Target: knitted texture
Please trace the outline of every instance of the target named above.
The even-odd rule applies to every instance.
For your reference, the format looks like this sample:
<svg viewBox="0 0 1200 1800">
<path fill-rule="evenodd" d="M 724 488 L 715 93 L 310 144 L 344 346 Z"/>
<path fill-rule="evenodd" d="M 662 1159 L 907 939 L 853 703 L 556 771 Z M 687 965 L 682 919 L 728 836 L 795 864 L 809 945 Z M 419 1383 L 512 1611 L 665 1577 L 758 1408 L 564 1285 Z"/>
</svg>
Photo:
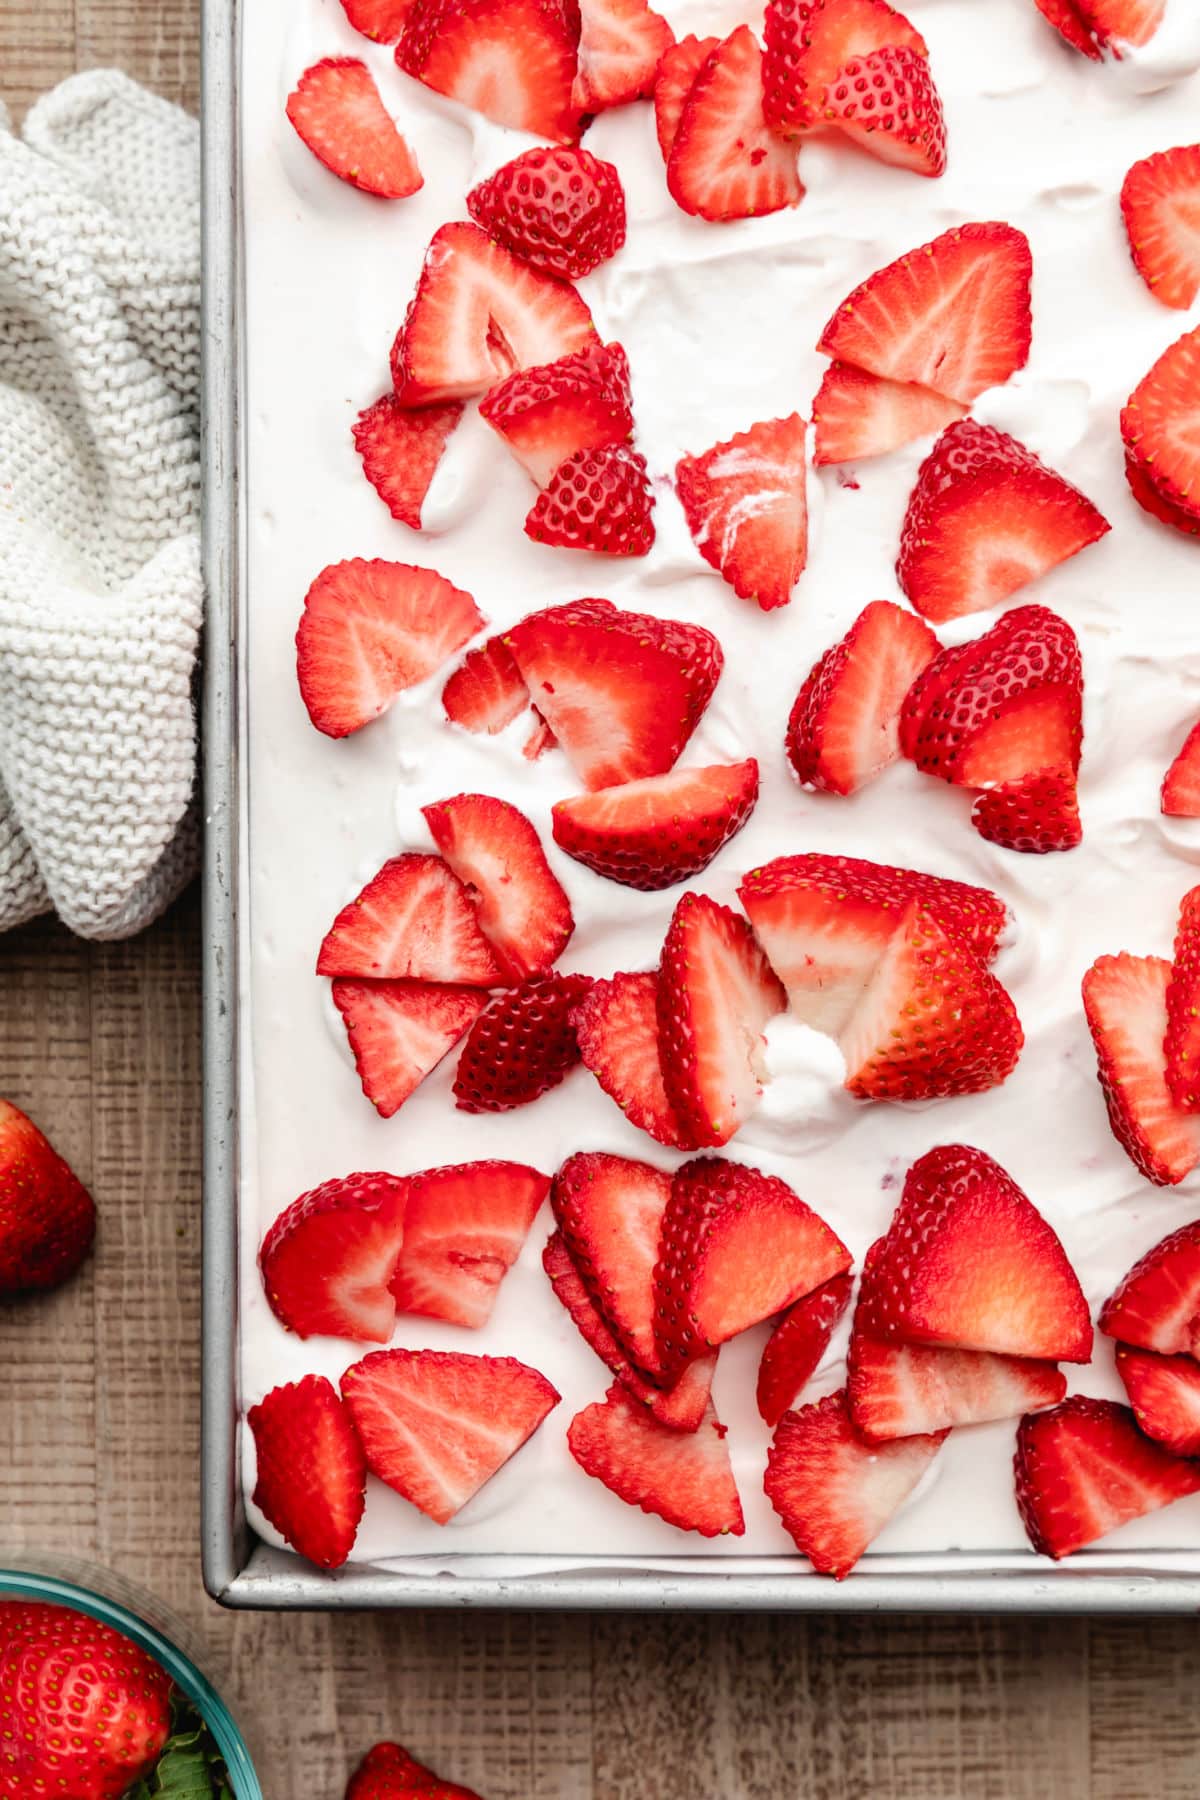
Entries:
<svg viewBox="0 0 1200 1800">
<path fill-rule="evenodd" d="M 174 897 L 196 869 L 194 670 L 202 610 L 199 540 L 199 166 L 196 122 L 117 72 L 73 76 L 35 106 L 18 138 L 0 106 L 0 930 L 53 908 L 74 931 L 91 938 L 119 938 L 140 930 Z"/>
</svg>

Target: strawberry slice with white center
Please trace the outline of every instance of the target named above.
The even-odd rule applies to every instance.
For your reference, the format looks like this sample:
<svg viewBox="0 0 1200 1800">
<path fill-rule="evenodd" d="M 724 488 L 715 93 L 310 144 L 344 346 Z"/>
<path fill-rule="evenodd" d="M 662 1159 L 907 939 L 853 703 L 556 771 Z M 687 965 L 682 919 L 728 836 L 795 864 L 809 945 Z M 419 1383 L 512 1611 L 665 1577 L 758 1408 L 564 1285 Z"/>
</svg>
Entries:
<svg viewBox="0 0 1200 1800">
<path fill-rule="evenodd" d="M 668 48 L 659 62 L 654 85 L 654 102 L 657 138 L 664 161 L 668 163 L 684 105 L 697 75 L 721 42 L 720 38 L 689 35 Z"/>
<path fill-rule="evenodd" d="M 828 1225 L 784 1181 L 739 1163 L 703 1156 L 684 1164 L 675 1174 L 661 1226 L 658 1261 L 654 1274 L 655 1300 L 654 1317 L 661 1369 L 672 1378 L 690 1361 L 783 1309 L 850 1268 L 851 1255 Z"/>
<path fill-rule="evenodd" d="M 1141 1433 L 1130 1409 L 1111 1401 L 1073 1395 L 1054 1409 L 1022 1419 L 1018 1429 L 1015 1468 L 1016 1503 L 1031 1543 L 1037 1552 L 1057 1560 L 1074 1553 L 1131 1520 L 1161 1508 L 1200 1489 L 1200 1463 L 1176 1457 Z"/>
<path fill-rule="evenodd" d="M 340 0 L 348 21 L 354 29 L 375 42 L 388 45 L 396 43 L 402 32 L 406 18 L 411 6 L 411 0 Z"/>
<path fill-rule="evenodd" d="M 1082 827 L 1074 772 L 1068 767 L 1038 770 L 985 791 L 976 801 L 972 813 L 972 824 L 982 837 L 1002 847 L 1026 854 L 1043 854 L 1070 850 L 1082 842 Z"/>
<path fill-rule="evenodd" d="M 1200 1219 L 1177 1229 L 1151 1248 L 1126 1275 L 1100 1311 L 1099 1326 L 1105 1334 L 1134 1346 L 1167 1355 L 1181 1354 L 1200 1355 Z"/>
<path fill-rule="evenodd" d="M 702 894 L 688 892 L 678 901 L 662 950 L 658 991 L 660 1055 L 668 1097 L 695 1145 L 722 1145 L 731 1139 L 754 1110 L 762 1092 L 764 1033 L 767 1022 L 786 1008 L 786 994 L 743 916 Z"/>
<path fill-rule="evenodd" d="M 652 95 L 659 62 L 675 40 L 670 24 L 643 0 L 580 0 L 581 27 L 578 50 L 578 66 L 572 102 L 581 114 L 592 115 Z"/>
<path fill-rule="evenodd" d="M 432 982 L 338 978 L 332 984 L 332 998 L 343 1019 L 354 1061 L 365 1094 L 383 1118 L 392 1117 L 467 1031 L 487 1003 L 488 994 L 472 988 Z"/>
<path fill-rule="evenodd" d="M 1100 957 L 1083 977 L 1084 1010 L 1097 1052 L 1099 1077 L 1113 1134 L 1142 1174 L 1158 1186 L 1176 1185 L 1200 1162 L 1200 1120 L 1176 1105 L 1167 1083 L 1164 1044 L 1169 1024 L 1167 998 L 1173 966 L 1163 958 L 1123 954 Z"/>
<path fill-rule="evenodd" d="M 309 587 L 296 637 L 297 671 L 302 698 L 315 728 L 334 738 L 350 735 L 386 712 L 398 694 L 429 678 L 486 623 L 472 597 L 432 570 L 380 560 L 351 559 L 325 568 Z"/>
<path fill-rule="evenodd" d="M 593 599 L 555 607 L 528 616 L 505 635 L 504 643 L 511 650 L 535 704 L 588 789 L 594 790 L 667 772 L 675 764 L 709 702 L 724 663 L 716 636 L 696 624 L 623 611 L 606 601 Z"/>
<path fill-rule="evenodd" d="M 1138 1426 L 1148 1436 L 1174 1454 L 1187 1457 L 1200 1456 L 1200 1363 L 1188 1355 L 1166 1356 L 1120 1344 L 1115 1355 L 1116 1370 L 1123 1383 Z"/>
<path fill-rule="evenodd" d="M 1058 1404 L 1065 1396 L 1067 1384 L 1055 1362 L 877 1340 L 857 1331 L 851 1337 L 847 1363 L 847 1393 L 855 1430 L 874 1444 L 960 1426 L 1014 1417 Z"/>
<path fill-rule="evenodd" d="M 395 56 L 400 68 L 427 86 L 501 125 L 566 144 L 579 137 L 579 108 L 572 98 L 577 59 L 576 44 L 560 0 L 412 0 Z"/>
<path fill-rule="evenodd" d="M 655 502 L 644 457 L 626 444 L 608 444 L 575 452 L 554 471 L 549 483 L 528 514 L 524 528 L 530 539 L 547 545 L 618 556 L 645 556 L 656 541 L 652 513 Z"/>
<path fill-rule="evenodd" d="M 1192 728 L 1165 775 L 1161 792 L 1161 810 L 1164 815 L 1193 818 L 1200 817 L 1200 722 Z"/>
<path fill-rule="evenodd" d="M 671 1176 L 650 1165 L 607 1153 L 578 1153 L 566 1159 L 554 1179 L 550 1197 L 554 1215 L 573 1263 L 608 1328 L 640 1373 L 665 1386 L 655 1333 L 655 1267 L 658 1255 L 660 1229 L 671 1194 Z"/>
<path fill-rule="evenodd" d="M 562 1397 L 542 1374 L 515 1359 L 421 1350 L 399 1349 L 375 1352 L 348 1368 L 342 1378 L 342 1393 L 360 1437 L 370 1471 L 438 1523 L 446 1525 L 495 1473 L 520 1449 Z"/>
<path fill-rule="evenodd" d="M 1093 60 L 1101 60 L 1106 51 L 1120 61 L 1122 46 L 1140 48 L 1149 43 L 1164 19 L 1167 0 L 1034 0 L 1034 4 L 1067 42 Z"/>
<path fill-rule="evenodd" d="M 550 973 L 531 977 L 491 999 L 470 1030 L 460 1055 L 453 1088 L 457 1109 L 468 1112 L 498 1112 L 529 1104 L 562 1082 L 581 1059 L 572 1016 L 574 1007 L 584 999 L 592 984 L 588 976 Z"/>
<path fill-rule="evenodd" d="M 1035 6 L 1066 42 L 1092 60 L 1101 61 L 1102 52 L 1080 5 L 1076 4 L 1076 0 L 1032 0 Z"/>
<path fill-rule="evenodd" d="M 492 945 L 506 979 L 515 982 L 547 970 L 562 952 L 575 927 L 567 895 L 551 871 L 535 827 L 515 807 L 491 795 L 464 794 L 422 808 L 432 836 L 454 875 L 466 886 L 474 902 L 480 927 Z"/>
<path fill-rule="evenodd" d="M 365 1506 L 366 1460 L 347 1410 L 328 1379 L 309 1373 L 298 1382 L 274 1387 L 246 1416 L 256 1445 L 255 1505 L 295 1551 L 319 1568 L 340 1568 L 350 1556 Z"/>
<path fill-rule="evenodd" d="M 765 53 L 763 77 L 765 118 L 773 129 L 790 136 L 823 124 L 828 91 L 846 64 L 884 49 L 907 49 L 920 59 L 928 56 L 924 39 L 906 18 L 883 0 L 768 0 L 764 25 Z"/>
<path fill-rule="evenodd" d="M 667 186 L 682 211 L 715 222 L 760 216 L 798 205 L 805 191 L 798 172 L 796 149 L 770 131 L 763 114 L 762 51 L 749 26 L 741 25 L 711 53 L 696 76 L 684 102 L 667 162 Z"/>
<path fill-rule="evenodd" d="M 357 416 L 352 436 L 367 478 L 396 520 L 415 530 L 421 530 L 421 508 L 448 441 L 463 413 L 461 401 L 412 410 L 405 409 L 394 392 L 386 394 Z"/>
<path fill-rule="evenodd" d="M 758 798 L 759 776 L 757 761 L 753 757 L 736 764 L 677 769 L 666 774 L 557 802 L 553 809 L 554 840 L 568 854 L 605 878 L 642 891 L 657 891 L 684 881 L 703 870 L 747 821 Z"/>
<path fill-rule="evenodd" d="M 1200 144 L 1161 151 L 1132 164 L 1121 188 L 1120 202 L 1134 264 L 1153 295 L 1166 306 L 1186 311 L 1200 293 Z"/>
<path fill-rule="evenodd" d="M 816 790 L 845 795 L 855 792 L 899 758 L 899 718 L 904 699 L 916 678 L 941 648 L 935 635 L 923 621 L 890 601 L 869 603 L 844 638 L 819 658 L 802 687 L 789 716 L 785 750 L 800 783 Z"/>
<path fill-rule="evenodd" d="M 849 362 L 833 361 L 827 369 L 812 406 L 814 430 L 814 463 L 819 466 L 857 461 L 883 455 L 915 439 L 939 432 L 965 414 L 964 404 L 915 383 L 893 381 L 858 368 Z"/>
<path fill-rule="evenodd" d="M 333 174 L 363 191 L 382 198 L 405 198 L 420 189 L 424 183 L 415 157 L 384 105 L 371 73 L 360 59 L 330 56 L 306 70 L 287 100 L 287 116 L 304 143 Z"/>
<path fill-rule="evenodd" d="M 925 55 L 907 46 L 889 45 L 847 61 L 826 89 L 822 119 L 881 161 L 930 178 L 940 177 L 946 168 L 946 130 L 942 104 Z"/>
<path fill-rule="evenodd" d="M 843 1580 L 917 1486 L 940 1449 L 947 1433 L 912 1436 L 887 1443 L 869 1444 L 855 1433 L 844 1390 L 784 1415 L 776 1429 L 764 1481 L 765 1493 L 789 1534 L 818 1573 Z"/>
<path fill-rule="evenodd" d="M 850 1273 L 837 1275 L 796 1302 L 775 1325 L 760 1361 L 756 1391 L 758 1411 L 767 1425 L 773 1428 L 796 1401 L 821 1362 L 833 1331 L 848 1306 L 853 1284 Z"/>
<path fill-rule="evenodd" d="M 724 1431 L 711 1407 L 696 1433 L 672 1430 L 654 1419 L 619 1382 L 611 1387 L 603 1403 L 595 1403 L 576 1415 L 568 1428 L 567 1441 L 571 1454 L 585 1472 L 600 1481 L 623 1501 L 686 1531 L 694 1531 L 706 1537 L 744 1534 L 744 1521 Z"/>
<path fill-rule="evenodd" d="M 463 662 L 447 681 L 442 693 L 443 710 L 450 721 L 474 733 L 495 735 L 502 731 L 529 706 L 529 693 L 519 668 L 501 637 L 495 637 L 468 653 Z"/>
<path fill-rule="evenodd" d="M 506 979 L 493 947 L 482 930 L 468 891 L 440 856 L 414 852 L 392 858 L 335 919 L 322 944 L 317 963 L 317 974 L 492 986 Z"/>
<path fill-rule="evenodd" d="M 696 1147 L 667 1096 L 659 1050 L 658 1011 L 659 975 L 654 971 L 616 974 L 609 980 L 595 981 L 586 997 L 574 1009 L 572 1017 L 582 1061 L 634 1126 L 670 1148 L 689 1149 Z"/>
<path fill-rule="evenodd" d="M 441 226 L 431 241 L 414 296 L 390 354 L 394 388 L 404 407 L 415 407 L 482 394 L 516 370 L 546 364 L 589 347 L 596 339 L 589 308 L 573 287 L 531 268 L 472 223 L 456 222 Z"/>
<path fill-rule="evenodd" d="M 398 1312 L 434 1317 L 476 1330 L 490 1318 L 502 1279 L 517 1258 L 550 1187 L 549 1177 L 526 1165 L 493 1159 L 429 1170 L 409 1178 L 403 1245 L 389 1285 Z"/>
<path fill-rule="evenodd" d="M 1159 494 L 1173 507 L 1200 517 L 1200 327 L 1185 334 L 1164 352 L 1132 394 L 1121 415 L 1121 429 L 1125 445 Z"/>
<path fill-rule="evenodd" d="M 496 431 L 539 486 L 544 490 L 563 463 L 580 451 L 629 442 L 633 428 L 628 360 L 621 344 L 602 345 L 598 342 L 545 367 L 516 371 L 480 401 L 480 415 Z"/>
<path fill-rule="evenodd" d="M 693 538 L 703 558 L 744 598 L 755 601 L 764 611 L 786 605 L 807 562 L 808 534 L 804 419 L 794 413 L 787 418 L 763 422 L 699 455 L 682 457 L 676 468 L 676 488 Z"/>
<path fill-rule="evenodd" d="M 304 1338 L 320 1334 L 386 1344 L 396 1321 L 390 1283 L 402 1248 L 409 1182 L 387 1173 L 361 1173 L 333 1179 L 298 1198 L 279 1215 L 263 1239 L 258 1261 L 268 1304 L 285 1328 Z"/>
<path fill-rule="evenodd" d="M 1166 996 L 1168 1022 L 1164 1042 L 1167 1086 L 1177 1106 L 1188 1112 L 1200 1112 L 1200 887 L 1193 887 L 1182 898 L 1174 944 L 1174 959 Z"/>
<path fill-rule="evenodd" d="M 869 276 L 838 309 L 825 328 L 817 347 L 825 354 L 894 381 L 919 384 L 968 406 L 985 389 L 1004 383 L 1028 361 L 1032 328 L 1030 291 L 1032 263 L 1028 241 L 1023 233 L 1007 223 L 987 222 L 959 225 Z"/>
</svg>

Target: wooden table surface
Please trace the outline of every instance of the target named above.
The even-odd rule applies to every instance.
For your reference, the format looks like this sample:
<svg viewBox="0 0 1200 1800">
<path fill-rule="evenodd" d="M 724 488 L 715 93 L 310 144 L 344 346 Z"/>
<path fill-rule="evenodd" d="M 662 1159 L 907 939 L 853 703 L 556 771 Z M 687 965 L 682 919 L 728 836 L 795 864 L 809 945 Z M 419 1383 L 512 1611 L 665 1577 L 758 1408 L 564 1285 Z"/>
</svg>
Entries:
<svg viewBox="0 0 1200 1800">
<path fill-rule="evenodd" d="M 374 1740 L 392 1735 L 490 1800 L 1117 1800 L 1194 1800 L 1200 1792 L 1200 1641 L 1190 1621 L 1129 1623 L 987 1619 L 428 1615 L 232 1618 L 205 1599 L 198 1566 L 200 1178 L 199 912 L 192 893 L 141 940 L 89 947 L 47 921 L 0 939 L 0 1092 L 34 1114 L 95 1193 L 102 1217 L 98 1255 L 83 1277 L 50 1300 L 0 1311 L 0 1545 L 82 1552 L 153 1587 L 230 1669 L 231 1689 L 258 1748 L 268 1800 L 341 1800 L 349 1767 Z M 197 0 L 0 0 L 0 94 L 18 114 L 37 93 L 76 67 L 118 64 L 172 99 L 197 104 Z"/>
</svg>

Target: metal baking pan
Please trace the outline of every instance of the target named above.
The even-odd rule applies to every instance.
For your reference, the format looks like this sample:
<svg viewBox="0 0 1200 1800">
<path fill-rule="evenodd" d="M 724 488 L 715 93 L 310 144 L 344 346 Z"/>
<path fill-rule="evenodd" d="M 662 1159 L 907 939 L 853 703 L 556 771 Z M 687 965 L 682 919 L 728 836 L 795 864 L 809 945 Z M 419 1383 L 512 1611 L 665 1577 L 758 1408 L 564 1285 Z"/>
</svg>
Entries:
<svg viewBox="0 0 1200 1800">
<path fill-rule="evenodd" d="M 563 1609 L 737 1609 L 775 1611 L 953 1611 L 1123 1614 L 1196 1612 L 1200 1607 L 1200 1575 L 1179 1552 L 1144 1552 L 1135 1559 L 1099 1549 L 1054 1569 L 1028 1556 L 1007 1554 L 985 1568 L 974 1555 L 956 1573 L 953 1556 L 940 1558 L 941 1572 L 932 1574 L 914 1557 L 868 1558 L 852 1579 L 838 1585 L 813 1575 L 800 1560 L 784 1572 L 760 1574 L 697 1556 L 694 1574 L 599 1566 L 567 1572 L 528 1573 L 528 1558 L 514 1574 L 472 1573 L 413 1575 L 360 1564 L 328 1576 L 254 1539 L 243 1513 L 238 1462 L 238 1157 L 243 1022 L 239 1018 L 239 853 L 245 827 L 239 772 L 243 682 L 238 626 L 245 600 L 242 427 L 243 383 L 241 209 L 239 134 L 240 0 L 203 0 L 204 336 L 203 449 L 205 472 L 204 554 L 208 596 L 203 705 L 206 838 L 204 920 L 203 1557 L 205 1588 L 223 1606 L 246 1609 L 372 1609 L 470 1606 Z"/>
</svg>

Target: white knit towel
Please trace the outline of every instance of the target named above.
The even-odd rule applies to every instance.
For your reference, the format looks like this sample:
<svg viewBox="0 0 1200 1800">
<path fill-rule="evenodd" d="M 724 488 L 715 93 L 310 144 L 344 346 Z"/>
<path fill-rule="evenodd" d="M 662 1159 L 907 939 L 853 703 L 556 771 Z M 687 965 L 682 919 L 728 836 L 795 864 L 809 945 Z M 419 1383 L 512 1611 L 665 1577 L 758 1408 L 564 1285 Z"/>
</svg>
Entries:
<svg viewBox="0 0 1200 1800">
<path fill-rule="evenodd" d="M 198 532 L 199 272 L 199 138 L 195 121 L 115 71 L 73 76 L 33 107 L 18 138 L 0 105 L 0 930 L 52 909 L 84 937 L 119 938 L 140 930 L 178 893 L 196 867 L 194 669 L 202 609 Z"/>
</svg>

